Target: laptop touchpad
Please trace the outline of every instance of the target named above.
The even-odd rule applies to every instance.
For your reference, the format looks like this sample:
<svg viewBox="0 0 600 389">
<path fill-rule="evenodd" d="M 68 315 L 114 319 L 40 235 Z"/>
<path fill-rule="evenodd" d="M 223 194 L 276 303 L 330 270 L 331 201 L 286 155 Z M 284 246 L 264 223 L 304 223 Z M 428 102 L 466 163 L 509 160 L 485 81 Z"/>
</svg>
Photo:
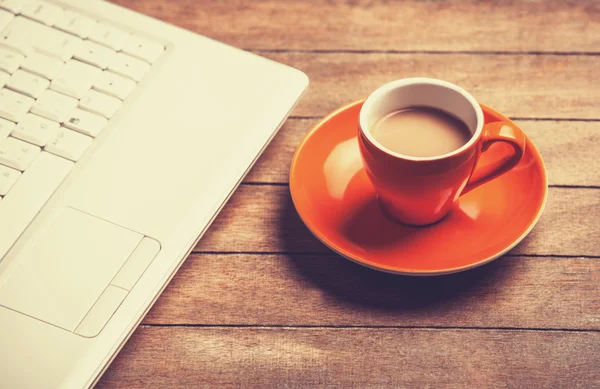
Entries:
<svg viewBox="0 0 600 389">
<path fill-rule="evenodd" d="M 110 314 L 114 312 L 130 288 L 117 285 L 109 285 L 122 267 L 128 269 L 126 276 L 131 274 L 131 266 L 123 266 L 137 249 L 143 240 L 149 240 L 159 247 L 157 242 L 145 237 L 141 234 L 71 208 L 64 208 L 33 243 L 21 251 L 8 278 L 0 288 L 0 304 L 6 307 L 70 331 L 74 331 L 97 301 L 105 301 L 100 297 L 106 294 L 112 296 L 117 291 L 122 290 L 117 294 L 121 299 Z M 153 255 L 148 259 L 136 259 L 132 262 L 148 265 L 159 250 L 143 250 L 148 255 Z"/>
</svg>

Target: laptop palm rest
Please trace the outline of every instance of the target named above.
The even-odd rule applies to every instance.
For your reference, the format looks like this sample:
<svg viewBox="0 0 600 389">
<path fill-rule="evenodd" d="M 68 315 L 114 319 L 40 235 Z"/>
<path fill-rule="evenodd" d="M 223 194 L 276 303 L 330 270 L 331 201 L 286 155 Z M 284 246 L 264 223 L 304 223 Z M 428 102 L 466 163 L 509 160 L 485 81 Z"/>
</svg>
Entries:
<svg viewBox="0 0 600 389">
<path fill-rule="evenodd" d="M 17 256 L 14 268 L 0 288 L 0 305 L 82 336 L 91 337 L 97 335 L 121 303 L 135 283 L 161 248 L 157 241 L 138 233 L 72 208 L 63 208 L 52 222 L 37 237 L 34 243 L 25 247 Z"/>
</svg>

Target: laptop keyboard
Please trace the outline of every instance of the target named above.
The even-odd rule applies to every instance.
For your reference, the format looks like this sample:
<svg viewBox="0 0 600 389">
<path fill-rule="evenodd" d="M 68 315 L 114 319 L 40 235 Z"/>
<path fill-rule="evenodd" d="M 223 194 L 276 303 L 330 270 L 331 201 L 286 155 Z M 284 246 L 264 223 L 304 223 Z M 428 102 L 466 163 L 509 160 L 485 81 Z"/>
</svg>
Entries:
<svg viewBox="0 0 600 389">
<path fill-rule="evenodd" d="M 152 65 L 166 49 L 162 44 L 137 36 L 112 25 L 44 1 L 24 0 L 0 0 L 0 260 L 97 137 L 121 108 L 123 103 L 149 71 Z"/>
</svg>

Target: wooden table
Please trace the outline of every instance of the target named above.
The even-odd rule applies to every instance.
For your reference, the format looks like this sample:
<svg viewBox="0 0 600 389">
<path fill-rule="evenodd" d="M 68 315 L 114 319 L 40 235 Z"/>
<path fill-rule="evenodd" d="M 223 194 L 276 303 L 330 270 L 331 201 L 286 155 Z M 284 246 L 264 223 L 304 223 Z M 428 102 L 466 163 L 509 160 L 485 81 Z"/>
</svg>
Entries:
<svg viewBox="0 0 600 389">
<path fill-rule="evenodd" d="M 503 388 L 600 388 L 600 1 L 432 1 L 339 0 L 329 1 L 116 0 L 119 4 L 301 69 L 312 79 L 309 90 L 272 144 L 99 383 L 100 388 Z M 539 224 L 524 242 L 498 261 L 469 272 L 440 278 L 418 279 L 383 274 L 356 265 L 330 252 L 306 230 L 295 212 L 288 191 L 288 170 L 292 153 L 308 129 L 325 114 L 343 104 L 362 97 L 389 80 L 418 75 L 435 77 L 461 84 L 479 100 L 514 118 L 538 146 L 547 166 L 550 185 L 548 203 Z"/>
</svg>

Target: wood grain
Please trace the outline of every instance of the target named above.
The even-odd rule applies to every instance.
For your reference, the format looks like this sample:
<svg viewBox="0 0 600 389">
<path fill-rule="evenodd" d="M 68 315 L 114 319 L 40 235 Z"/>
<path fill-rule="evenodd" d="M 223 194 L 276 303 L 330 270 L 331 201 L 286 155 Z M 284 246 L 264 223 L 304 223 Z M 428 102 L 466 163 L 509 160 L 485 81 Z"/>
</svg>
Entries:
<svg viewBox="0 0 600 389">
<path fill-rule="evenodd" d="M 598 258 L 506 257 L 472 271 L 439 278 L 416 278 L 391 275 L 362 267 L 336 255 L 202 255 L 196 254 L 189 258 L 145 320 L 145 324 L 261 325 L 362 326 L 478 327 L 515 328 L 600 329 L 600 262 Z"/>
<path fill-rule="evenodd" d="M 287 186 L 256 186 L 244 185 L 239 188 L 195 249 L 196 252 L 279 252 L 292 253 L 315 252 L 327 253 L 331 252 L 313 236 L 300 220 L 292 203 Z M 514 254 L 573 255 L 600 256 L 600 247 L 598 240 L 598 220 L 600 220 L 600 189 L 578 189 L 550 188 L 546 207 L 540 221 L 528 237 L 510 253 Z"/>
<path fill-rule="evenodd" d="M 517 120 L 516 123 L 524 130 L 534 143 L 542 156 L 548 172 L 548 180 L 551 185 L 600 186 L 600 157 L 600 122 L 581 122 Z M 297 119 L 293 118 L 288 120 L 250 173 L 245 182 L 280 183 L 288 182 L 290 166 L 293 154 L 306 133 L 317 123 L 319 119 Z"/>
<path fill-rule="evenodd" d="M 577 51 L 598 52 L 600 47 L 600 4 L 594 1 L 491 1 L 464 0 L 446 1 L 398 1 L 344 0 L 330 1 L 312 0 L 308 1 L 278 0 L 255 1 L 187 0 L 119 0 L 115 2 L 216 39 L 242 48 L 261 49 L 327 50 L 400 50 L 467 51 L 572 52 Z"/>
<path fill-rule="evenodd" d="M 600 196 L 600 187 L 600 77 L 600 5 L 597 1 L 555 0 L 522 1 L 462 0 L 429 1 L 349 0 L 254 0 L 111 0 L 116 3 L 306 71 L 312 83 L 293 115 L 206 235 L 99 384 L 99 388 L 387 388 L 407 387 L 600 388 L 600 247 L 598 243 Z M 549 184 L 576 188 L 551 187 L 545 212 L 533 232 L 507 256 L 476 270 L 439 278 L 405 278 L 365 269 L 332 253 L 310 234 L 295 212 L 286 183 L 291 156 L 307 130 L 324 115 L 342 105 L 361 98 L 387 81 L 412 76 L 428 76 L 449 80 L 466 88 L 480 101 L 516 119 L 538 147 L 548 168 Z"/>
<path fill-rule="evenodd" d="M 98 388 L 295 388 L 499 388 L 593 388 L 600 386 L 600 333 L 478 330 L 351 329 L 242 328 L 140 328 L 99 384 Z"/>
<path fill-rule="evenodd" d="M 394 79 L 418 76 L 428 76 L 453 82 L 467 89 L 480 102 L 491 106 L 510 117 L 529 118 L 567 118 L 600 119 L 600 80 L 596 70 L 600 65 L 600 56 L 510 55 L 439 54 L 339 53 L 261 53 L 265 56 L 300 69 L 309 76 L 311 84 L 293 114 L 300 116 L 322 116 L 347 103 L 365 97 L 378 87 Z"/>
</svg>

